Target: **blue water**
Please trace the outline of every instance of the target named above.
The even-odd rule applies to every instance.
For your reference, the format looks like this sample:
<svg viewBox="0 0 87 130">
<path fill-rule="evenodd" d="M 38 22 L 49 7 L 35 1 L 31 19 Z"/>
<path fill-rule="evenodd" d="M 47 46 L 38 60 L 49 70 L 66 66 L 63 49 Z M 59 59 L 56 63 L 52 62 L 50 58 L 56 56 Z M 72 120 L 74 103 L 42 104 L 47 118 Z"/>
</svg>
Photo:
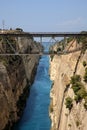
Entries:
<svg viewBox="0 0 87 130">
<path fill-rule="evenodd" d="M 49 57 L 47 56 L 42 56 L 39 62 L 39 63 L 38 67 L 37 72 L 34 83 L 33 84 L 31 87 L 30 95 L 28 99 L 27 100 L 26 108 L 25 109 L 22 117 L 16 127 L 15 130 L 50 130 L 51 122 L 49 116 L 49 109 L 50 99 L 50 95 L 49 97 L 52 82 L 51 81 L 48 74 L 49 72 Z"/>
</svg>

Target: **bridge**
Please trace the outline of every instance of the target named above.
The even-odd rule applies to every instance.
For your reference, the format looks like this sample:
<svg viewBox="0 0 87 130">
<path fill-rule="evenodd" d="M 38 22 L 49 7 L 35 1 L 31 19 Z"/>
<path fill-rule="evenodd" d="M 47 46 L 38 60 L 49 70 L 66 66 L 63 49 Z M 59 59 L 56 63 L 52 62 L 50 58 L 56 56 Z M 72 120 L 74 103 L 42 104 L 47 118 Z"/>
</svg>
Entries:
<svg viewBox="0 0 87 130">
<path fill-rule="evenodd" d="M 70 53 L 81 50 L 81 47 L 74 49 L 76 50 L 71 51 L 70 52 L 68 48 L 68 50 L 64 50 L 67 43 L 67 37 L 72 37 L 76 39 L 77 38 L 83 37 L 81 36 L 87 37 L 87 33 L 85 32 L 80 33 L 82 32 L 30 32 L 16 31 L 17 30 L 13 31 L 9 31 L 11 30 L 6 31 L 2 30 L 1 32 L 0 30 L 0 37 L 2 37 L 2 38 L 7 40 L 7 44 L 9 44 L 9 45 L 12 49 L 13 51 L 14 49 L 14 53 L 10 54 L 12 53 L 4 53 L 6 54 L 0 53 L 0 55 L 30 55 L 28 54 L 34 55 L 32 54 L 41 55 L 55 55 L 53 54 L 61 55 Z M 36 38 L 40 38 L 40 42 L 42 45 L 43 39 L 44 38 L 51 38 L 52 41 L 53 38 L 54 42 L 54 43 L 58 43 L 59 42 L 58 39 L 55 39 L 60 37 L 64 38 L 64 41 L 62 45 L 63 46 L 61 51 L 57 52 L 53 53 L 55 52 L 36 52 L 30 53 L 32 52 L 26 53 L 20 53 L 16 50 L 14 48 L 10 42 L 7 38 L 8 37 L 16 37 L 14 38 L 23 37 L 29 37 Z M 2 40 L 0 41 L 1 43 L 2 41 Z M 47 43 L 51 42 L 50 41 L 48 42 Z"/>
<path fill-rule="evenodd" d="M 80 33 L 82 32 L 23 32 L 13 31 L 15 32 L 7 31 L 0 31 L 0 36 L 10 36 L 23 37 L 31 37 L 29 36 L 36 37 L 64 37 L 77 36 L 87 36 L 87 33 L 85 32 Z"/>
</svg>

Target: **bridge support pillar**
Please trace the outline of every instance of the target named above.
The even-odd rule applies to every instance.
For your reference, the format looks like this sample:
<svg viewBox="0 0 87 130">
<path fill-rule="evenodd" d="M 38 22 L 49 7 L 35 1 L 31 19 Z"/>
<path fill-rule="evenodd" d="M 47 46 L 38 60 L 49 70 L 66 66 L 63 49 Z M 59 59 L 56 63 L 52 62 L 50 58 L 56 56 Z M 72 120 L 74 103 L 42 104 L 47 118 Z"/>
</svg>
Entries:
<svg viewBox="0 0 87 130">
<path fill-rule="evenodd" d="M 67 39 L 68 38 L 64 37 L 64 50 L 67 44 Z"/>
<path fill-rule="evenodd" d="M 40 38 L 40 44 L 42 44 L 42 35 Z"/>
</svg>

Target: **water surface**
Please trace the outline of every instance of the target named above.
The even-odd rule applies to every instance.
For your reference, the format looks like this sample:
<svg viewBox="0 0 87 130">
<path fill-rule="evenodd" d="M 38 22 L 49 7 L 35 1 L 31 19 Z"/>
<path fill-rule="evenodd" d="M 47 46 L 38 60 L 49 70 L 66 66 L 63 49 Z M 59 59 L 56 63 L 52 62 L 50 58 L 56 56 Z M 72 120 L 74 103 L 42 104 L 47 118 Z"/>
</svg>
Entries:
<svg viewBox="0 0 87 130">
<path fill-rule="evenodd" d="M 25 109 L 22 117 L 19 122 L 16 126 L 15 130 L 50 130 L 51 122 L 49 116 L 49 110 L 50 98 L 49 94 L 50 96 L 50 91 L 52 82 L 50 81 L 49 74 L 49 57 L 47 56 L 42 56 L 39 62 L 39 63 L 38 67 L 37 72 L 34 83 L 33 84 L 31 87 L 30 95 L 28 99 L 27 100 L 26 108 Z"/>
</svg>

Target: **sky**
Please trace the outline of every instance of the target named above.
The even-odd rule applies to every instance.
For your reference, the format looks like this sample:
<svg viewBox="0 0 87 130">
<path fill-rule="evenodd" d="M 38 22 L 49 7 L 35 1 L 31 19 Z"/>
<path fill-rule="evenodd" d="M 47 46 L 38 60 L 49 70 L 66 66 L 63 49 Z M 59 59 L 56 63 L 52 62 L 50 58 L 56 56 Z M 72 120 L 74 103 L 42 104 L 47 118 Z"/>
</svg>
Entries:
<svg viewBox="0 0 87 130">
<path fill-rule="evenodd" d="M 2 21 L 4 20 L 5 23 L 4 28 L 6 29 L 10 29 L 10 28 L 14 29 L 19 27 L 28 32 L 70 32 L 68 31 L 73 32 L 83 31 L 83 30 L 87 31 L 87 0 L 0 0 L 0 28 L 2 28 Z"/>
</svg>

